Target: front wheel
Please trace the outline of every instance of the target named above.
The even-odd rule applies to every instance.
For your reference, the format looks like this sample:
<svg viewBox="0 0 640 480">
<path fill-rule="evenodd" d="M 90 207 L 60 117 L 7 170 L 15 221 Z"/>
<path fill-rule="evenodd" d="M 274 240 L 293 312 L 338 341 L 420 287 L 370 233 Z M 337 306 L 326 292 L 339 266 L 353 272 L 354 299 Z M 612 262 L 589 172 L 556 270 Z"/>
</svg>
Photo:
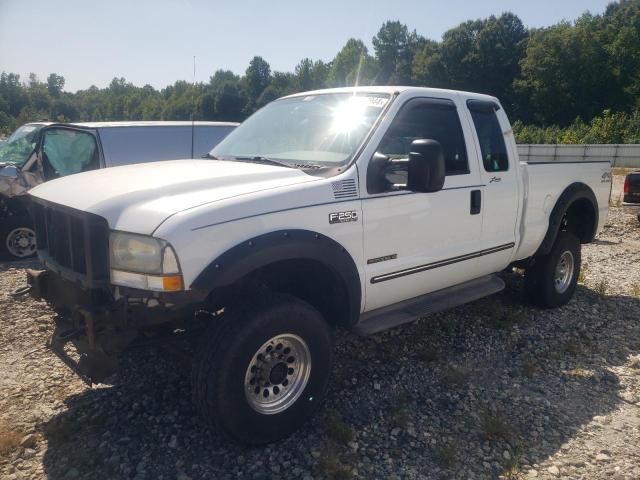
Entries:
<svg viewBox="0 0 640 480">
<path fill-rule="evenodd" d="M 34 231 L 30 221 L 27 217 L 10 217 L 9 219 L 5 219 L 1 228 L 4 251 L 9 258 L 13 260 L 19 260 L 33 257 L 36 253 L 36 239 Z"/>
<path fill-rule="evenodd" d="M 574 293 L 581 266 L 581 247 L 579 239 L 573 234 L 566 232 L 560 232 L 549 254 L 535 258 L 535 263 L 525 270 L 525 291 L 529 301 L 535 305 L 545 308 L 552 308 L 562 306 L 569 302 Z"/>
<path fill-rule="evenodd" d="M 201 413 L 215 429 L 244 444 L 257 445 L 273 442 L 290 434 L 302 425 L 315 411 L 325 397 L 333 359 L 333 343 L 331 330 L 319 312 L 309 304 L 289 295 L 272 293 L 260 296 L 246 306 L 229 310 L 222 325 L 213 327 L 208 337 L 204 339 L 195 359 L 192 380 L 194 399 Z"/>
</svg>

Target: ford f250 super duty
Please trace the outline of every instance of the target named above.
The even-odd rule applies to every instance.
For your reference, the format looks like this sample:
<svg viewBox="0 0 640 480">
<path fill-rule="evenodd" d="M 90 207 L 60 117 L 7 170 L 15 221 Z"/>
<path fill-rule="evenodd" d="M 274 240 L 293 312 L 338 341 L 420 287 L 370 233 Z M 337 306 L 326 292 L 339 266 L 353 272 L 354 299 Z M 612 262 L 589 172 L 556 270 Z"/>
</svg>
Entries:
<svg viewBox="0 0 640 480">
<path fill-rule="evenodd" d="M 45 270 L 29 272 L 27 291 L 50 302 L 62 314 L 50 345 L 66 363 L 90 381 L 100 381 L 113 372 L 119 354 L 142 336 L 187 331 L 205 323 L 193 364 L 193 398 L 203 416 L 217 430 L 243 443 L 257 444 L 273 441 L 292 432 L 318 408 L 326 393 L 332 365 L 332 328 L 339 326 L 367 335 L 500 291 L 505 283 L 496 273 L 515 266 L 524 269 L 526 298 L 538 307 L 560 307 L 572 298 L 579 273 L 581 244 L 591 242 L 606 218 L 611 181 L 610 162 L 520 163 L 510 123 L 498 100 L 486 95 L 426 88 L 396 87 L 360 87 L 300 93 L 274 101 L 250 117 L 211 151 L 208 160 L 188 160 L 126 166 L 83 173 L 45 183 L 31 190 L 31 208 L 37 234 L 37 250 Z"/>
</svg>

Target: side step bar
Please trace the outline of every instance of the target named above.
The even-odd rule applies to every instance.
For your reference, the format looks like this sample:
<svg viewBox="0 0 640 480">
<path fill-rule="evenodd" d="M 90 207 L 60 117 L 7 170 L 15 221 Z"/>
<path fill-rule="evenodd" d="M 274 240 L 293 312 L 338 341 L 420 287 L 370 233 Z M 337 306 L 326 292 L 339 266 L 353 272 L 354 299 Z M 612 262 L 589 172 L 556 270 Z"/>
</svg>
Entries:
<svg viewBox="0 0 640 480">
<path fill-rule="evenodd" d="M 356 333 L 365 336 L 377 333 L 418 319 L 422 316 L 452 308 L 490 295 L 505 289 L 505 282 L 494 274 L 472 280 L 461 284 L 407 300 L 362 314 L 359 321 L 353 328 Z"/>
</svg>

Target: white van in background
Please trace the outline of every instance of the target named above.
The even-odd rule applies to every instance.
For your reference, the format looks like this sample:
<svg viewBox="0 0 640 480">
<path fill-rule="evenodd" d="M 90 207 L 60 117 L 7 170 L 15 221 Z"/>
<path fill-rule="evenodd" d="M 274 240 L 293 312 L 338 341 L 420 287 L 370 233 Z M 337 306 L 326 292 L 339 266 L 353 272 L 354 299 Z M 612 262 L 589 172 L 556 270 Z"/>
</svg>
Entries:
<svg viewBox="0 0 640 480">
<path fill-rule="evenodd" d="M 0 255 L 15 259 L 24 258 L 35 255 L 35 235 L 26 207 L 24 194 L 34 186 L 53 179 L 77 173 L 104 168 L 155 161 L 200 158 L 215 146 L 239 124 L 231 122 L 139 121 L 134 122 L 40 123 L 26 124 L 19 128 L 0 148 Z"/>
</svg>

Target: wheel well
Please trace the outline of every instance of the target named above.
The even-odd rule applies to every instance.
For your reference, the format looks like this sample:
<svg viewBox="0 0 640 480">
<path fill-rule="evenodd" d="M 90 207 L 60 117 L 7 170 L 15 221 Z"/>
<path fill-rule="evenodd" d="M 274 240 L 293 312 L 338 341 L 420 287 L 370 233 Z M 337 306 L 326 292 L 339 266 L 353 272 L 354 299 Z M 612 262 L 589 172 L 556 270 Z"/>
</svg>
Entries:
<svg viewBox="0 0 640 480">
<path fill-rule="evenodd" d="M 567 187 L 558 199 L 549 217 L 549 227 L 537 251 L 534 256 L 546 255 L 550 252 L 559 231 L 563 230 L 574 234 L 579 238 L 581 243 L 588 243 L 592 241 L 595 235 L 598 223 L 598 215 L 597 200 L 591 188 L 584 184 L 578 182 Z"/>
<path fill-rule="evenodd" d="M 221 308 L 237 302 L 246 301 L 247 297 L 264 288 L 274 291 L 291 294 L 309 303 L 323 315 L 327 322 L 334 325 L 349 326 L 352 322 L 350 311 L 350 300 L 347 287 L 343 278 L 328 266 L 317 260 L 309 259 L 288 259 L 269 264 L 253 271 L 243 277 L 233 285 L 217 288 L 208 296 L 215 303 L 214 308 Z"/>
<path fill-rule="evenodd" d="M 594 206 L 590 200 L 586 198 L 580 198 L 571 203 L 564 216 L 562 223 L 561 230 L 572 233 L 578 237 L 581 243 L 588 243 L 592 241 L 596 227 L 596 214 Z"/>
</svg>

